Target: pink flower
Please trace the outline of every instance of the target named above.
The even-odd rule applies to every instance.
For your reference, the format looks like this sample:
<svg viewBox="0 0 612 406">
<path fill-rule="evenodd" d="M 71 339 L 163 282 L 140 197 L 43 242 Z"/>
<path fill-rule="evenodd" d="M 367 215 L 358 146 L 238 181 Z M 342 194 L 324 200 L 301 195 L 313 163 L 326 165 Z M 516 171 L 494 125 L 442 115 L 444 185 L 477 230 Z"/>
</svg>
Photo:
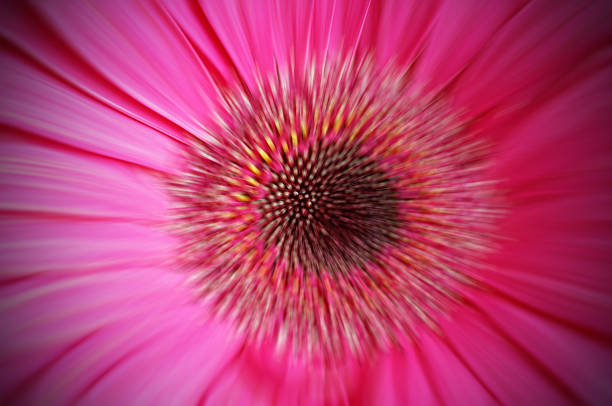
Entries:
<svg viewBox="0 0 612 406">
<path fill-rule="evenodd" d="M 1 162 L 0 399 L 9 404 L 290 404 L 551 404 L 610 404 L 612 361 L 610 213 L 612 100 L 611 7 L 605 3 L 561 2 L 296 2 L 76 1 L 3 4 L 0 117 L 3 127 Z"/>
</svg>

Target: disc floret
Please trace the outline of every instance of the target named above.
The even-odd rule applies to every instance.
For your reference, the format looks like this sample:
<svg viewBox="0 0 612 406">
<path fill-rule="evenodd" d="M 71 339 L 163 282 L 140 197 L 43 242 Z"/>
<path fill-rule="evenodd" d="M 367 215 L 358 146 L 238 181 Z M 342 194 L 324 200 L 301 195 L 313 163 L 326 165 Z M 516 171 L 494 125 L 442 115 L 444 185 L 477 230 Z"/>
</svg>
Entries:
<svg viewBox="0 0 612 406">
<path fill-rule="evenodd" d="M 218 125 L 209 129 L 207 141 L 196 141 L 188 151 L 185 171 L 171 183 L 177 206 L 174 214 L 182 240 L 181 259 L 193 274 L 194 286 L 213 312 L 234 322 L 250 343 L 272 342 L 282 351 L 311 358 L 335 361 L 350 354 L 360 356 L 411 338 L 421 326 L 434 326 L 439 315 L 461 300 L 462 292 L 472 283 L 480 254 L 490 243 L 490 229 L 498 213 L 493 203 L 493 184 L 484 176 L 488 150 L 479 143 L 441 97 L 416 91 L 408 72 L 389 67 L 379 71 L 366 59 L 345 59 L 309 67 L 301 74 L 292 65 L 258 82 L 257 92 L 242 87 L 224 92 L 224 108 L 218 112 Z"/>
</svg>

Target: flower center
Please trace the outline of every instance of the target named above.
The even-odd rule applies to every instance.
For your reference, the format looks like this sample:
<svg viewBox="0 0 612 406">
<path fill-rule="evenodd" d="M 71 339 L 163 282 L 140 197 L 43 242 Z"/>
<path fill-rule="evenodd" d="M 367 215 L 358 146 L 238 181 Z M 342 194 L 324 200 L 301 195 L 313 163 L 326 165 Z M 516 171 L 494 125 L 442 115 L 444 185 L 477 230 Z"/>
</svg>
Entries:
<svg viewBox="0 0 612 406">
<path fill-rule="evenodd" d="M 353 267 L 361 267 L 373 259 L 387 245 L 394 242 L 394 231 L 398 228 L 399 222 L 397 203 L 398 198 L 391 181 L 377 166 L 375 160 L 343 145 L 322 145 L 315 143 L 310 147 L 283 162 L 281 171 L 273 173 L 271 181 L 265 186 L 265 196 L 260 208 L 264 220 L 262 228 L 265 240 L 276 245 L 291 267 L 299 266 L 312 271 L 324 270 L 349 272 Z"/>
<path fill-rule="evenodd" d="M 228 319 L 251 345 L 268 345 L 299 357 L 335 363 L 350 355 L 360 356 L 410 340 L 422 328 L 434 328 L 439 317 L 461 302 L 464 292 L 477 284 L 480 254 L 491 245 L 491 228 L 498 216 L 493 185 L 486 177 L 487 151 L 440 95 L 423 93 L 412 82 L 409 71 L 388 67 L 379 70 L 368 58 L 341 58 L 301 70 L 292 65 L 256 82 L 255 89 L 242 87 L 224 92 L 214 124 L 187 149 L 184 172 L 170 182 L 169 189 L 176 203 L 171 220 L 182 242 L 179 260 L 191 272 L 194 288 L 212 315 Z"/>
</svg>

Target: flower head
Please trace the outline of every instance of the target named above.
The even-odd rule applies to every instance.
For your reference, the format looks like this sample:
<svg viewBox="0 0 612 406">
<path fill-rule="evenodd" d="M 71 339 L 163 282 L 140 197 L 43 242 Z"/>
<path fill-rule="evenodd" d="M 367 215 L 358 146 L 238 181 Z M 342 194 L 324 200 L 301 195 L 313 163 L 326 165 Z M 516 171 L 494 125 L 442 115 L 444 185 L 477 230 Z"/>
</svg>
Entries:
<svg viewBox="0 0 612 406">
<path fill-rule="evenodd" d="M 612 326 L 607 320 L 612 307 L 610 200 L 612 80 L 610 6 L 604 2 L 554 1 L 247 1 L 74 1 L 3 2 L 0 14 L 0 184 L 0 404 L 252 405 L 467 404 L 611 404 Z"/>
</svg>

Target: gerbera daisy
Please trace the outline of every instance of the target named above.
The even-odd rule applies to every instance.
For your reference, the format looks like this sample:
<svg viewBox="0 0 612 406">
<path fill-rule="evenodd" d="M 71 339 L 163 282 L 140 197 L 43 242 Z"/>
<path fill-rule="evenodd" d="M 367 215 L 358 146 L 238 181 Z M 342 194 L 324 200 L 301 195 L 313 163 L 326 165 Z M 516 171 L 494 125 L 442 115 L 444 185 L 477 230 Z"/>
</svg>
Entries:
<svg viewBox="0 0 612 406">
<path fill-rule="evenodd" d="M 612 326 L 607 320 L 612 307 L 610 206 L 612 79 L 612 7 L 602 2 L 387 2 L 338 0 L 307 2 L 108 1 L 7 3 L 3 5 L 0 118 L 2 122 L 0 286 L 0 399 L 7 404 L 314 404 L 607 404 L 612 402 Z"/>
</svg>

